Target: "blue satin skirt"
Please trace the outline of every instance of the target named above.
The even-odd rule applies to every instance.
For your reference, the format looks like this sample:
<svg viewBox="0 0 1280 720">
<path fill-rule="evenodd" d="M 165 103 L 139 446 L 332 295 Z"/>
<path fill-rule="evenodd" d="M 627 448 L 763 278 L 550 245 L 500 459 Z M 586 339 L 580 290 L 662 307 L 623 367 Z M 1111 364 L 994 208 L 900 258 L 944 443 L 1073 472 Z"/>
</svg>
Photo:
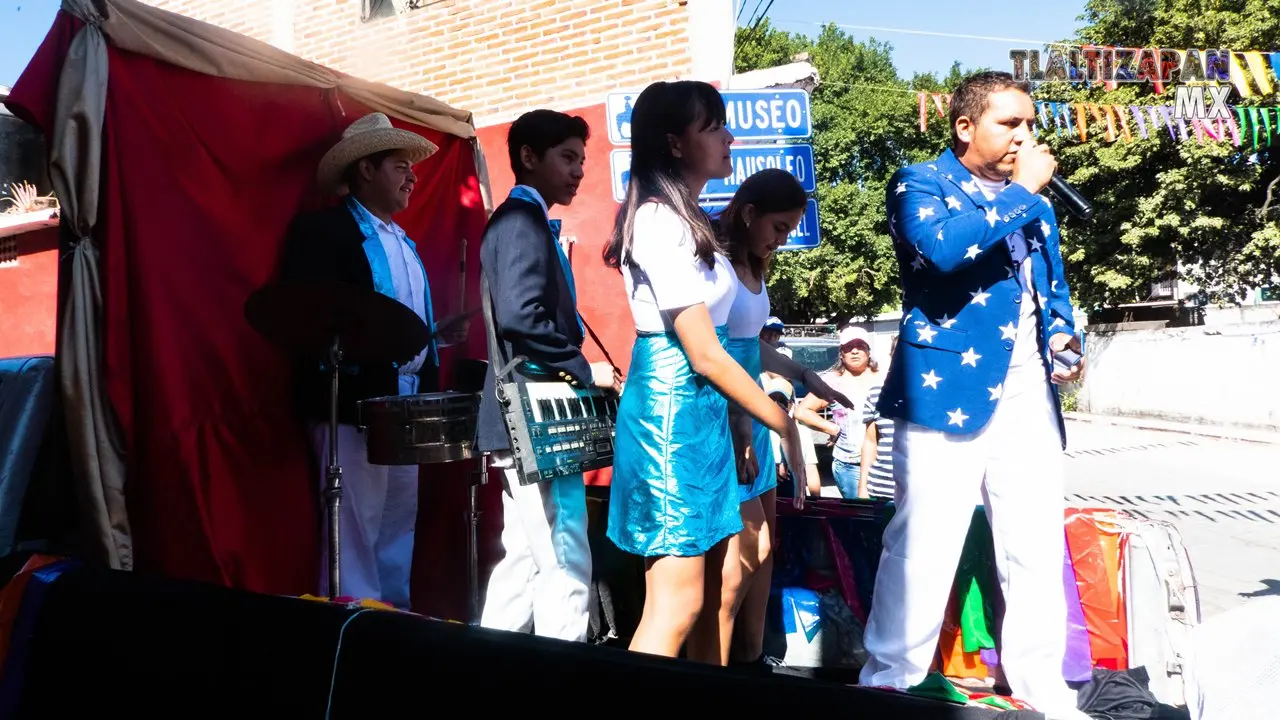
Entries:
<svg viewBox="0 0 1280 720">
<path fill-rule="evenodd" d="M 753 435 L 752 442 L 755 456 L 758 462 L 759 472 L 751 484 L 739 484 L 739 498 L 742 503 L 755 498 L 777 486 L 776 461 L 773 456 L 773 447 L 771 430 L 758 421 L 753 420 Z M 763 371 L 759 337 L 750 338 L 730 338 L 726 347 L 731 356 L 758 382 Z"/>
<path fill-rule="evenodd" d="M 743 529 L 726 400 L 710 382 L 694 372 L 675 334 L 645 334 L 636 338 L 626 384 L 617 413 L 607 537 L 623 551 L 642 556 L 698 556 Z M 722 345 L 728 340 L 724 328 L 717 329 Z"/>
</svg>

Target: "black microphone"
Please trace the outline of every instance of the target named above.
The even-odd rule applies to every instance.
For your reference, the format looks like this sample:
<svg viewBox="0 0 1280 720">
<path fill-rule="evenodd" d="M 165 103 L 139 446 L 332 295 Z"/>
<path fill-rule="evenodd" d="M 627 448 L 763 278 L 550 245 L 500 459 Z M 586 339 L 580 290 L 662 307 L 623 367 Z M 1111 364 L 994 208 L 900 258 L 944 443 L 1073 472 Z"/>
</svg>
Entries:
<svg viewBox="0 0 1280 720">
<path fill-rule="evenodd" d="M 1046 187 L 1052 195 L 1065 205 L 1071 213 L 1082 220 L 1090 221 L 1094 214 L 1094 210 L 1090 202 L 1077 190 L 1057 174 L 1054 174 Z"/>
</svg>

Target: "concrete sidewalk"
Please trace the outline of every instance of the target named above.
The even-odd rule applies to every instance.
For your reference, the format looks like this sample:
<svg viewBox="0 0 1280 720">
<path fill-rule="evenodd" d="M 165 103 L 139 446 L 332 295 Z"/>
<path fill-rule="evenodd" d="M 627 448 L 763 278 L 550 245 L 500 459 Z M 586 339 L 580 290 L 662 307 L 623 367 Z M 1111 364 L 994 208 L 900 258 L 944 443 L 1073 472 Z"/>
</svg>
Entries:
<svg viewBox="0 0 1280 720">
<path fill-rule="evenodd" d="M 1272 432 L 1231 427 L 1175 422 L 1155 419 L 1121 416 L 1107 416 L 1073 412 L 1067 412 L 1063 416 L 1070 421 L 1083 422 L 1144 430 L 1175 433 L 1219 439 L 1280 445 L 1280 432 Z"/>
</svg>

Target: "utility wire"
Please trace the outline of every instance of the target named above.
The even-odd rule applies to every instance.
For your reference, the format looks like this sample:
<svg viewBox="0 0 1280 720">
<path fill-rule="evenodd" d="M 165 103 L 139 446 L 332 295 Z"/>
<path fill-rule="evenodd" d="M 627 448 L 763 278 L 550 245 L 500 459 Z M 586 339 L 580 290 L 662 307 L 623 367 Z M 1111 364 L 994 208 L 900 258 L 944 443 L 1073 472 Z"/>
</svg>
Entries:
<svg viewBox="0 0 1280 720">
<path fill-rule="evenodd" d="M 747 35 L 752 41 L 757 40 L 760 34 L 759 29 L 762 25 L 769 11 L 774 3 L 774 0 L 769 0 L 763 11 L 755 19 Z"/>
<path fill-rule="evenodd" d="M 915 95 L 922 91 L 913 90 L 913 89 L 890 86 L 884 86 L 864 84 L 834 82 L 820 81 L 818 86 L 833 86 L 856 89 L 865 89 L 906 93 Z"/>
<path fill-rule="evenodd" d="M 1067 43 L 1025 39 L 953 33 L 911 29 L 856 25 L 840 23 L 827 23 L 812 21 L 784 20 L 775 19 L 774 22 L 778 24 L 807 25 L 821 26 L 833 25 L 841 29 L 896 33 L 927 36 L 1023 44 L 1033 46 L 1047 46 L 1069 44 Z"/>
</svg>

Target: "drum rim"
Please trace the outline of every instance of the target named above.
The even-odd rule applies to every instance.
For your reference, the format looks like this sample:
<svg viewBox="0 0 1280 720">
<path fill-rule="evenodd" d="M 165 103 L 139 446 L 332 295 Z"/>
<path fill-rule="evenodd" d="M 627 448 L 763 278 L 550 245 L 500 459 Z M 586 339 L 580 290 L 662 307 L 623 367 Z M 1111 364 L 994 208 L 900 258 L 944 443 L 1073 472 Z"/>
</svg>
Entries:
<svg viewBox="0 0 1280 720">
<path fill-rule="evenodd" d="M 358 401 L 358 404 L 381 405 L 405 404 L 412 398 L 429 398 L 438 402 L 430 404 L 446 404 L 451 401 L 464 401 L 468 403 L 479 400 L 479 393 L 464 393 L 456 391 L 446 391 L 434 393 L 419 393 L 404 395 L 381 396 Z"/>
</svg>

